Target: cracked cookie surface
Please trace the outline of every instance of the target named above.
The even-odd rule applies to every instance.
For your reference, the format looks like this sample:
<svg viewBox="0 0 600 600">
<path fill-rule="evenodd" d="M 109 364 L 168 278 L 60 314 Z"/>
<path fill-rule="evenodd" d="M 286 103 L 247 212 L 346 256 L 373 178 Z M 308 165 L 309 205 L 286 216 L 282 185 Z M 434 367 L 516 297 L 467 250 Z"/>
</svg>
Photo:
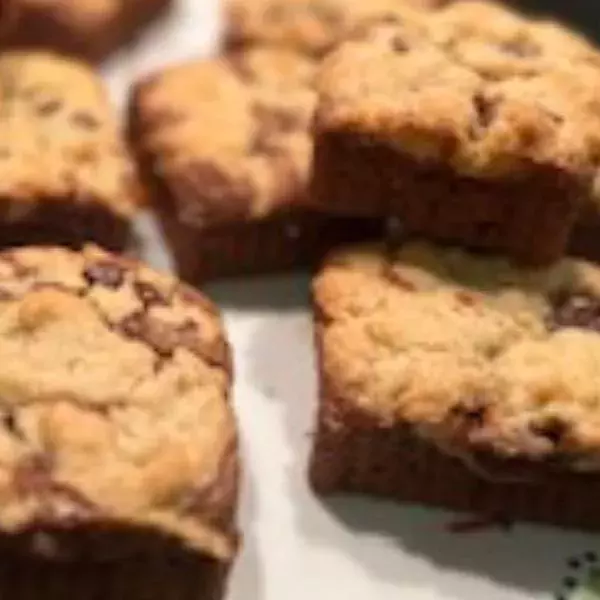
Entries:
<svg viewBox="0 0 600 600">
<path fill-rule="evenodd" d="M 592 264 L 565 259 L 546 269 L 528 270 L 512 267 L 506 260 L 481 257 L 460 250 L 413 242 L 395 250 L 386 251 L 380 247 L 362 247 L 333 253 L 314 283 L 314 297 L 322 351 L 322 368 L 329 386 L 328 395 L 374 417 L 383 427 L 407 424 L 446 451 L 471 461 L 486 456 L 554 465 L 578 471 L 598 471 L 600 464 L 600 375 L 600 270 Z"/>
<path fill-rule="evenodd" d="M 296 203 L 304 195 L 313 146 L 308 131 L 316 99 L 312 86 L 316 65 L 313 61 L 293 52 L 261 48 L 206 61 L 197 61 L 168 69 L 139 84 L 133 103 L 133 140 L 141 154 L 147 157 L 152 169 L 169 191 L 176 211 L 183 222 L 198 226 L 204 226 L 262 218 Z"/>
<path fill-rule="evenodd" d="M 0 253 L 0 530 L 9 537 L 39 531 L 61 533 L 111 530 L 153 532 L 172 538 L 192 550 L 218 560 L 229 561 L 235 552 L 236 538 L 234 520 L 238 469 L 234 418 L 228 400 L 232 376 L 229 352 L 217 310 L 205 297 L 165 275 L 88 246 L 80 253 L 54 248 L 44 249 L 27 248 Z M 67 552 L 59 536 L 52 553 Z"/>
<path fill-rule="evenodd" d="M 422 161 L 441 161 L 467 176 L 497 177 L 516 176 L 536 165 L 551 165 L 582 177 L 591 177 L 596 167 L 600 150 L 600 110 L 595 91 L 600 81 L 600 55 L 587 41 L 554 22 L 529 20 L 494 3 L 458 2 L 434 12 L 430 18 L 413 23 L 402 22 L 381 24 L 343 44 L 327 58 L 319 77 L 320 104 L 317 115 L 317 130 L 354 131 L 387 143 Z"/>
</svg>

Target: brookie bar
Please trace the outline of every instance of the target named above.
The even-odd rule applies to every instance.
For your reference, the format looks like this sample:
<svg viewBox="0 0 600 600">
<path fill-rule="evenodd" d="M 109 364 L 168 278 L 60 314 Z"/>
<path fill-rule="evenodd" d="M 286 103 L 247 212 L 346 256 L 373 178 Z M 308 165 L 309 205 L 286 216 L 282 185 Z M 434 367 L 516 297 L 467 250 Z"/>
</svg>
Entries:
<svg viewBox="0 0 600 600">
<path fill-rule="evenodd" d="M 232 377 L 231 359 L 218 311 L 207 299 L 174 279 L 91 246 L 78 253 L 58 248 L 24 248 L 0 253 L 0 492 L 3 498 L 0 507 L 0 596 L 17 600 L 37 597 L 41 588 L 45 598 L 123 598 L 221 600 L 238 542 L 235 516 L 237 503 L 238 465 L 236 425 L 229 400 Z"/>
<path fill-rule="evenodd" d="M 502 258 L 485 258 L 453 248 L 436 247 L 420 242 L 410 242 L 398 248 L 362 247 L 333 253 L 314 283 L 315 330 L 320 378 L 320 409 L 309 476 L 318 493 L 360 492 L 474 513 L 494 519 L 538 521 L 585 529 L 600 529 L 596 507 L 600 497 L 600 378 L 600 269 L 592 264 L 565 259 L 548 268 L 536 270 L 518 269 Z"/>
<path fill-rule="evenodd" d="M 436 12 L 424 23 L 382 23 L 359 33 L 328 56 L 319 75 L 320 97 L 316 113 L 314 171 L 311 200 L 325 211 L 342 215 L 399 216 L 411 233 L 476 248 L 507 253 L 523 263 L 548 264 L 562 255 L 578 213 L 589 196 L 600 149 L 600 113 L 596 90 L 600 81 L 600 57 L 590 44 L 555 23 L 530 21 L 497 5 L 474 2 L 458 2 Z"/>
</svg>

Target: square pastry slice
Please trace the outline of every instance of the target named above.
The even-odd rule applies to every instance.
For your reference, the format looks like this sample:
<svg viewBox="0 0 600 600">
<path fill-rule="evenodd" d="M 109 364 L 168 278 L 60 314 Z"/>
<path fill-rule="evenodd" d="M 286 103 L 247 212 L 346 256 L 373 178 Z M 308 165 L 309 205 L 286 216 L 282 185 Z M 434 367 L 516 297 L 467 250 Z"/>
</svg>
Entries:
<svg viewBox="0 0 600 600">
<path fill-rule="evenodd" d="M 320 389 L 320 410 L 310 473 L 314 489 L 323 494 L 347 491 L 392 497 L 400 501 L 422 503 L 504 520 L 522 519 L 588 529 L 600 529 L 598 507 L 600 492 L 600 269 L 592 264 L 564 258 L 547 269 L 527 270 L 510 265 L 505 259 L 484 257 L 453 248 L 435 247 L 424 242 L 409 242 L 394 250 L 377 247 L 359 247 L 333 253 L 314 282 L 314 303 Z"/>
<path fill-rule="evenodd" d="M 596 91 L 600 82 L 600 57 L 590 44 L 554 23 L 530 21 L 494 4 L 460 2 L 435 12 L 425 24 L 379 24 L 343 44 L 327 58 L 319 76 L 320 99 L 316 113 L 313 199 L 323 209 L 342 214 L 384 215 L 400 217 L 412 233 L 483 249 L 506 252 L 525 264 L 546 264 L 563 254 L 576 216 L 589 192 L 597 168 L 600 149 L 600 109 Z"/>
<path fill-rule="evenodd" d="M 142 198 L 142 189 L 105 89 L 99 76 L 87 65 L 46 53 L 28 52 L 9 52 L 0 56 L 0 245 L 57 244 L 76 247 L 89 240 L 115 250 L 126 249 L 131 240 L 131 221 Z"/>
<path fill-rule="evenodd" d="M 137 32 L 167 9 L 172 4 L 171 0 L 11 0 L 14 5 L 15 18 L 7 35 L 0 42 L 2 46 L 49 49 L 95 61 L 100 60 L 134 38 Z"/>
<path fill-rule="evenodd" d="M 286 46 L 316 57 L 324 55 L 349 33 L 369 22 L 399 16 L 409 19 L 424 17 L 423 9 L 432 9 L 443 4 L 445 0 L 371 0 L 367 2 L 360 0 L 225 0 L 225 40 L 227 48 L 235 48 L 258 44 L 273 44 Z"/>
<path fill-rule="evenodd" d="M 0 253 L 0 540 L 4 561 L 0 573 L 0 596 L 17 600 L 37 597 L 41 588 L 47 598 L 180 598 L 200 600 L 221 600 L 227 572 L 236 552 L 237 536 L 235 523 L 238 477 L 236 429 L 229 397 L 232 380 L 230 355 L 218 311 L 207 299 L 172 278 L 91 247 L 78 252 L 56 248 L 24 248 Z"/>
<path fill-rule="evenodd" d="M 301 55 L 281 49 L 258 48 L 205 61 L 192 62 L 171 68 L 152 76 L 138 85 L 132 101 L 130 136 L 139 156 L 155 208 L 174 253 L 180 273 L 185 279 L 196 282 L 213 276 L 265 272 L 312 264 L 337 242 L 352 239 L 372 226 L 357 219 L 332 218 L 303 207 L 312 152 L 312 142 L 309 131 L 316 96 L 312 86 L 315 63 Z"/>
</svg>

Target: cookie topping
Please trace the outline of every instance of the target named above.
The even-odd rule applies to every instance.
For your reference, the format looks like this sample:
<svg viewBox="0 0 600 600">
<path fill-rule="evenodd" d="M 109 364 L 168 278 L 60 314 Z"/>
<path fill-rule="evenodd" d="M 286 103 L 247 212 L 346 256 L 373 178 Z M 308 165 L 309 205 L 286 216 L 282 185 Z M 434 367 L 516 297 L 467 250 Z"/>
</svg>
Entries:
<svg viewBox="0 0 600 600">
<path fill-rule="evenodd" d="M 189 320 L 176 324 L 169 323 L 153 317 L 143 310 L 127 316 L 120 324 L 119 329 L 128 337 L 142 341 L 149 346 L 163 358 L 170 358 L 175 350 L 180 347 L 195 352 L 201 339 L 198 333 L 198 326 L 194 321 Z"/>
<path fill-rule="evenodd" d="M 320 100 L 315 117 L 317 132 L 353 132 L 372 137 L 378 143 L 387 144 L 423 161 L 440 162 L 460 174 L 489 178 L 517 176 L 535 166 L 553 167 L 584 183 L 595 168 L 595 159 L 600 151 L 600 110 L 595 100 L 595 91 L 600 85 L 600 54 L 593 45 L 557 25 L 527 19 L 495 4 L 458 0 L 424 18 L 383 25 L 374 25 L 363 40 L 353 38 L 342 43 L 326 57 L 319 75 Z"/>
<path fill-rule="evenodd" d="M 235 535 L 230 526 L 235 499 L 233 493 L 191 513 L 184 513 L 180 499 L 203 482 L 214 481 L 215 490 L 220 485 L 222 460 L 229 451 L 237 461 L 235 428 L 228 400 L 231 375 L 229 352 L 217 310 L 207 299 L 170 278 L 139 264 L 89 247 L 80 252 L 48 247 L 22 249 L 0 254 L 0 289 L 10 289 L 10 297 L 0 304 L 0 442 L 3 459 L 0 469 L 0 531 L 38 529 L 61 530 L 98 517 L 108 526 L 129 524 L 133 528 L 155 528 L 216 559 L 229 559 L 235 549 Z"/>
</svg>

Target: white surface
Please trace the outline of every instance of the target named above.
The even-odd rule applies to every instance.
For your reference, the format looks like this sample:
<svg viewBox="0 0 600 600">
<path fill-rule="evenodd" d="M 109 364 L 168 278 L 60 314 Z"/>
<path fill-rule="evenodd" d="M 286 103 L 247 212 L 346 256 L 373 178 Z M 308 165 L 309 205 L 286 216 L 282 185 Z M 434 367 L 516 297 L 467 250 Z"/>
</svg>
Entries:
<svg viewBox="0 0 600 600">
<path fill-rule="evenodd" d="M 345 499 L 325 504 L 314 498 L 307 487 L 305 474 L 316 391 L 309 312 L 307 308 L 308 280 L 302 276 L 222 283 L 208 290 L 224 311 L 235 353 L 236 373 L 235 403 L 239 417 L 246 468 L 242 508 L 242 527 L 246 539 L 232 581 L 230 600 L 441 600 L 512 600 L 551 599 L 566 572 L 567 557 L 600 548 L 597 537 L 519 526 L 509 533 L 493 532 L 459 535 L 448 533 L 447 526 L 455 517 L 441 512 L 367 500 Z M 218 28 L 216 0 L 180 0 L 180 7 L 170 19 L 153 29 L 136 47 L 120 55 L 105 71 L 118 103 L 122 105 L 131 79 L 168 63 L 214 52 Z M 164 269 L 169 263 L 157 240 L 149 233 L 147 260 Z"/>
</svg>

